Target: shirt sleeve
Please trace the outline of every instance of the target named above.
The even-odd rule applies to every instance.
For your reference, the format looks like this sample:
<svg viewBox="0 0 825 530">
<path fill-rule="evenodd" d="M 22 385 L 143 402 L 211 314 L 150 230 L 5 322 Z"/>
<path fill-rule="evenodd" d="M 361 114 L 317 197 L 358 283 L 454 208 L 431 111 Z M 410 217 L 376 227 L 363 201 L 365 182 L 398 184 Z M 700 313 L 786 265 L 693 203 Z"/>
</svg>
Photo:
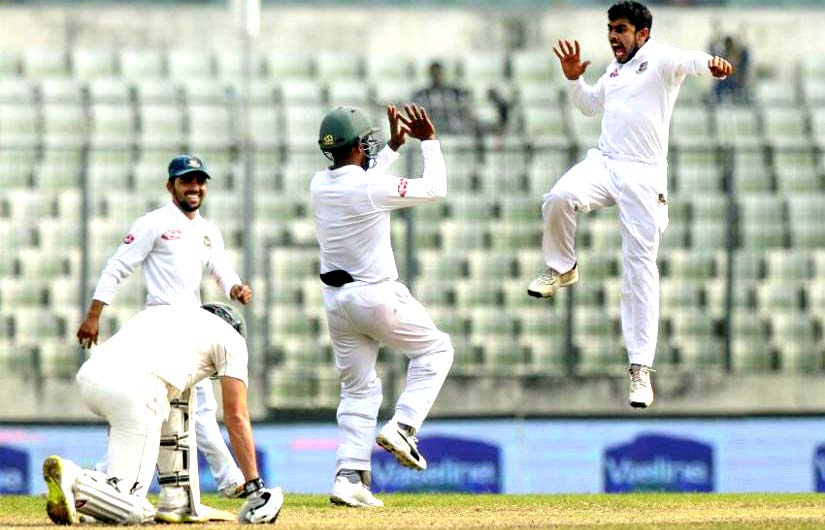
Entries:
<svg viewBox="0 0 825 530">
<path fill-rule="evenodd" d="M 228 297 L 233 286 L 242 283 L 240 278 L 233 266 L 229 255 L 226 251 L 221 232 L 215 227 L 213 231 L 211 256 L 207 264 L 207 269 L 211 274 L 223 292 Z"/>
<path fill-rule="evenodd" d="M 575 80 L 568 80 L 568 93 L 572 102 L 580 112 L 586 116 L 595 116 L 603 112 L 604 108 L 604 103 L 603 76 L 599 78 L 596 84 L 592 86 L 587 84 L 581 76 Z"/>
<path fill-rule="evenodd" d="M 134 271 L 136 266 L 142 263 L 153 249 L 156 238 L 156 230 L 151 221 L 150 217 L 145 215 L 137 219 L 114 254 L 108 261 L 97 283 L 93 299 L 98 300 L 107 305 L 111 305 L 120 282 L 129 277 Z"/>
<path fill-rule="evenodd" d="M 248 350 L 244 339 L 233 330 L 233 335 L 223 344 L 216 347 L 217 349 L 215 362 L 216 373 L 218 377 L 231 377 L 243 381 L 246 386 L 248 386 Z"/>
<path fill-rule="evenodd" d="M 445 197 L 447 192 L 446 173 L 446 167 L 438 140 L 421 141 L 421 149 L 424 161 L 423 174 L 421 178 L 411 179 L 388 175 L 378 175 L 369 185 L 369 196 L 372 203 L 375 207 L 384 210 L 399 209 L 434 201 Z"/>
<path fill-rule="evenodd" d="M 677 85 L 684 81 L 686 75 L 693 75 L 707 77 L 712 77 L 708 64 L 712 57 L 708 54 L 701 51 L 687 50 L 669 47 L 659 63 L 659 70 L 660 74 L 669 85 Z"/>
<path fill-rule="evenodd" d="M 378 175 L 386 173 L 390 166 L 398 160 L 399 154 L 388 146 L 387 144 L 379 153 L 374 166 L 367 171 L 368 174 L 374 174 Z"/>
</svg>

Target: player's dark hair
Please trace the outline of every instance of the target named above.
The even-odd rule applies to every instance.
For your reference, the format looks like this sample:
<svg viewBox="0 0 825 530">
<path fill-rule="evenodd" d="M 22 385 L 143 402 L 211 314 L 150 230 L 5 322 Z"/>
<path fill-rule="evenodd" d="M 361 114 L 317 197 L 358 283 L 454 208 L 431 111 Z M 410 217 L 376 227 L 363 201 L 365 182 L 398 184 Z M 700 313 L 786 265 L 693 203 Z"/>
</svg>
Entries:
<svg viewBox="0 0 825 530">
<path fill-rule="evenodd" d="M 621 18 L 626 18 L 634 26 L 637 31 L 645 28 L 652 29 L 652 15 L 646 6 L 638 2 L 632 1 L 622 1 L 614 4 L 608 10 L 608 18 L 611 22 Z"/>
<path fill-rule="evenodd" d="M 338 147 L 333 149 L 327 150 L 335 163 L 339 162 L 349 157 L 352 152 L 353 147 L 361 140 L 357 139 L 349 143 Z"/>
</svg>

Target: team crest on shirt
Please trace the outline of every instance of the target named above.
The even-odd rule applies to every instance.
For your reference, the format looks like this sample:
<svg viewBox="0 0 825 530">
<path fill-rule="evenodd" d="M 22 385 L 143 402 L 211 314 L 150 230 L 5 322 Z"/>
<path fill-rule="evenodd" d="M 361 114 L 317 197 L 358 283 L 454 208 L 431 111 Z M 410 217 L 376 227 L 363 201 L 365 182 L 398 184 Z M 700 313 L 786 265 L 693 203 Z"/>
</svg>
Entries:
<svg viewBox="0 0 825 530">
<path fill-rule="evenodd" d="M 135 239 L 133 235 L 132 234 L 128 234 L 122 239 L 123 244 L 131 244 Z"/>
<path fill-rule="evenodd" d="M 620 68 L 616 67 L 613 72 L 610 73 L 609 76 L 611 78 L 617 77 L 619 74 L 619 69 Z"/>
<path fill-rule="evenodd" d="M 404 197 L 406 196 L 407 190 L 407 179 L 403 178 L 400 178 L 399 181 L 397 190 L 399 194 L 399 196 Z"/>
<path fill-rule="evenodd" d="M 211 248 L 211 242 L 210 238 L 206 235 L 204 235 L 203 239 L 203 243 L 206 247 Z"/>
<path fill-rule="evenodd" d="M 180 238 L 181 234 L 180 230 L 174 229 L 170 229 L 172 230 L 168 230 L 161 235 L 161 238 L 165 240 L 175 240 Z"/>
<path fill-rule="evenodd" d="M 647 61 L 640 63 L 639 67 L 636 72 L 638 74 L 642 73 L 642 72 L 646 71 L 646 70 L 648 66 L 648 62 Z"/>
</svg>

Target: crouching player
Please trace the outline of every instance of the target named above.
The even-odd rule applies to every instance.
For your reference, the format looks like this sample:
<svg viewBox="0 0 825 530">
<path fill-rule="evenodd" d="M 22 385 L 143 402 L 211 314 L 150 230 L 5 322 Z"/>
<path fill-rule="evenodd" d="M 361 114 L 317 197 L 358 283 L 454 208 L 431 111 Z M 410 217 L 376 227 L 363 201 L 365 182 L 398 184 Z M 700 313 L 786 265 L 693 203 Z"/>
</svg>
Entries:
<svg viewBox="0 0 825 530">
<path fill-rule="evenodd" d="M 146 499 L 160 451 L 162 424 L 169 414 L 171 406 L 178 406 L 194 385 L 205 378 L 216 375 L 221 383 L 225 424 L 244 479 L 245 502 L 239 514 L 240 523 L 272 523 L 278 517 L 283 501 L 281 488 L 267 489 L 259 477 L 247 402 L 248 362 L 244 321 L 239 312 L 229 305 L 216 303 L 192 307 L 178 305 L 152 306 L 135 315 L 111 338 L 96 349 L 77 374 L 82 397 L 90 410 L 106 419 L 110 429 L 108 445 L 108 474 L 82 469 L 68 459 L 52 456 L 44 460 L 43 473 L 48 489 L 47 513 L 53 522 L 64 525 L 78 524 L 81 513 L 101 522 L 123 524 L 149 523 L 154 519 L 165 520 Z M 196 455 L 185 449 L 195 446 L 191 430 L 179 432 L 172 440 L 175 450 L 184 449 L 183 467 L 175 476 L 178 486 L 190 494 L 183 497 L 181 506 L 171 507 L 179 511 L 197 513 L 197 494 Z M 164 436 L 164 445 L 169 446 L 169 437 Z"/>
</svg>

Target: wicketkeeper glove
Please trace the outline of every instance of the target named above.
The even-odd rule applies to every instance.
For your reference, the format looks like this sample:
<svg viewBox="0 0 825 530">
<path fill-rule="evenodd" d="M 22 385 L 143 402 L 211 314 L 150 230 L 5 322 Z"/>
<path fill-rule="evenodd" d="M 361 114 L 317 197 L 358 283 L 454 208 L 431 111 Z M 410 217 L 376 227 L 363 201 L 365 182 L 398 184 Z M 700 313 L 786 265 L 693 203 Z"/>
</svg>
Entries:
<svg viewBox="0 0 825 530">
<path fill-rule="evenodd" d="M 263 524 L 274 523 L 277 519 L 283 504 L 283 495 L 280 488 L 275 488 L 271 489 L 265 488 L 261 479 L 257 478 L 250 481 L 244 484 L 244 494 L 246 500 L 239 513 L 239 522 L 242 524 Z"/>
</svg>

